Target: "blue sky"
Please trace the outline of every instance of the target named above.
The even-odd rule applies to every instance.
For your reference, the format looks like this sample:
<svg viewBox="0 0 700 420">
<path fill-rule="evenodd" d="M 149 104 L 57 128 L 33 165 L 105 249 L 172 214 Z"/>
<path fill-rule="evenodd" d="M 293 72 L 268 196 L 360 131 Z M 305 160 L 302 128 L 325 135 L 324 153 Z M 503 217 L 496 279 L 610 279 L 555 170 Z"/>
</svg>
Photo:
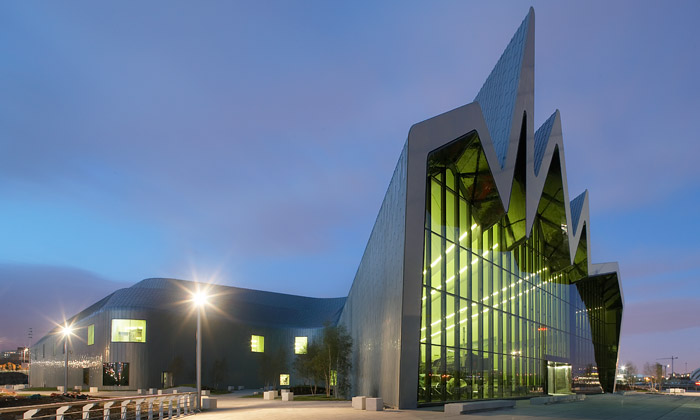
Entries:
<svg viewBox="0 0 700 420">
<path fill-rule="evenodd" d="M 26 328 L 33 327 L 37 338 L 49 329 L 49 320 L 73 314 L 108 293 L 148 277 L 194 278 L 243 287 L 325 297 L 346 295 L 410 125 L 472 101 L 531 4 L 520 2 L 324 2 L 240 2 L 1 3 L 0 11 L 0 279 L 0 349 L 26 344 Z M 570 195 L 590 189 L 592 261 L 620 261 L 627 306 L 620 359 L 640 364 L 673 354 L 692 367 L 700 367 L 700 289 L 698 285 L 700 188 L 699 178 L 700 130 L 695 122 L 700 111 L 700 32 L 696 29 L 700 8 L 697 2 L 534 2 L 536 21 L 535 123 L 539 125 L 556 109 L 561 110 Z M 34 289 L 45 291 L 34 306 L 7 297 L 34 294 Z"/>
</svg>

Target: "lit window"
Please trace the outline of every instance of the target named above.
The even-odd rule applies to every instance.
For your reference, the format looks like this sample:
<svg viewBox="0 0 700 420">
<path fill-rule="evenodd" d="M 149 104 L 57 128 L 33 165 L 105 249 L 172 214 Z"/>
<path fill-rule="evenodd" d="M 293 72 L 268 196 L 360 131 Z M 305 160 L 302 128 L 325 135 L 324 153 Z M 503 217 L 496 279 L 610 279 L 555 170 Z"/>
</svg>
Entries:
<svg viewBox="0 0 700 420">
<path fill-rule="evenodd" d="M 330 373 L 331 373 L 330 384 L 332 386 L 337 386 L 337 371 L 335 370 L 331 370 Z"/>
<path fill-rule="evenodd" d="M 307 350 L 308 338 L 304 336 L 302 337 L 295 337 L 295 354 L 307 354 Z"/>
<path fill-rule="evenodd" d="M 94 345 L 94 324 L 92 324 L 88 326 L 87 335 L 87 346 Z"/>
<path fill-rule="evenodd" d="M 280 374 L 280 386 L 289 386 L 290 382 L 290 375 L 288 374 Z"/>
<path fill-rule="evenodd" d="M 264 351 L 264 336 L 251 335 L 251 351 L 254 352 L 258 352 L 263 353 Z"/>
<path fill-rule="evenodd" d="M 112 319 L 111 340 L 113 342 L 146 342 L 146 320 L 120 319 Z"/>
</svg>

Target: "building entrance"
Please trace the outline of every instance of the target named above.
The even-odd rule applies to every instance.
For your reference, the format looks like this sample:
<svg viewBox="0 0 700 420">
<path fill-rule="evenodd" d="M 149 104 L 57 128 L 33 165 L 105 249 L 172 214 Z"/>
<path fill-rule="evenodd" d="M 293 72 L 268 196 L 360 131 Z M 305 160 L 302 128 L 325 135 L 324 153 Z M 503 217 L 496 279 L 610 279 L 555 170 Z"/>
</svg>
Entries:
<svg viewBox="0 0 700 420">
<path fill-rule="evenodd" d="M 570 364 L 547 361 L 547 395 L 562 394 L 571 394 L 572 372 L 572 367 Z"/>
<path fill-rule="evenodd" d="M 164 389 L 173 387 L 173 377 L 172 372 L 164 371 L 162 371 L 161 376 L 161 387 Z"/>
</svg>

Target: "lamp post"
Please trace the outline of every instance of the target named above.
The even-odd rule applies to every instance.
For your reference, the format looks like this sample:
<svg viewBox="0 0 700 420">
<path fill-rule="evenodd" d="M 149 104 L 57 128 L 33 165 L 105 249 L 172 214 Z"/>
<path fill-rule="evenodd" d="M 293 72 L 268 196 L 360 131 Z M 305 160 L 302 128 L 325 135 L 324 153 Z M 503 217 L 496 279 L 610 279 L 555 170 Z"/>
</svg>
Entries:
<svg viewBox="0 0 700 420">
<path fill-rule="evenodd" d="M 64 394 L 68 392 L 68 348 L 67 343 L 68 345 L 68 339 L 72 331 L 71 326 L 65 326 L 62 328 L 62 332 L 64 339 L 64 351 L 65 355 L 64 376 Z"/>
<path fill-rule="evenodd" d="M 197 320 L 196 343 L 196 380 L 197 394 L 196 409 L 201 412 L 201 339 L 202 341 L 201 332 L 201 314 L 203 306 L 207 303 L 207 295 L 200 291 L 193 295 L 193 301 L 197 311 Z"/>
</svg>

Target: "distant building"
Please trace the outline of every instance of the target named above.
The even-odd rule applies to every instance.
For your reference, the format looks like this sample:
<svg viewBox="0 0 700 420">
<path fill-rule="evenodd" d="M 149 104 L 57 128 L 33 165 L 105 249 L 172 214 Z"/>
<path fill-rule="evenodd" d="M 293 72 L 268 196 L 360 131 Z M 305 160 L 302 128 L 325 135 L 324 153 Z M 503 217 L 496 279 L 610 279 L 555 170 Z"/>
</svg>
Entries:
<svg viewBox="0 0 700 420">
<path fill-rule="evenodd" d="M 569 198 L 560 112 L 556 111 L 535 131 L 534 125 L 534 13 L 531 9 L 473 102 L 414 125 L 409 132 L 347 299 L 316 299 L 224 287 L 216 289 L 226 296 L 219 305 L 223 313 L 212 313 L 204 336 L 204 382 L 215 383 L 214 362 L 227 366 L 220 385 L 263 386 L 261 373 L 270 357 L 289 354 L 286 366 L 278 372 L 293 384 L 300 381 L 291 370 L 291 361 L 301 341 L 312 341 L 325 321 L 346 325 L 354 340 L 352 394 L 381 396 L 388 405 L 404 408 L 447 401 L 518 397 L 596 387 L 611 393 L 614 389 L 623 298 L 617 263 L 593 264 L 590 259 L 588 192 Z M 180 303 L 193 284 L 169 279 L 149 279 L 109 296 L 72 318 L 82 329 L 71 358 L 71 383 L 125 389 L 169 386 L 172 376 L 193 380 L 194 343 L 192 318 Z M 48 335 L 33 346 L 32 385 L 54 386 L 62 383 L 62 348 L 58 336 Z"/>
</svg>

